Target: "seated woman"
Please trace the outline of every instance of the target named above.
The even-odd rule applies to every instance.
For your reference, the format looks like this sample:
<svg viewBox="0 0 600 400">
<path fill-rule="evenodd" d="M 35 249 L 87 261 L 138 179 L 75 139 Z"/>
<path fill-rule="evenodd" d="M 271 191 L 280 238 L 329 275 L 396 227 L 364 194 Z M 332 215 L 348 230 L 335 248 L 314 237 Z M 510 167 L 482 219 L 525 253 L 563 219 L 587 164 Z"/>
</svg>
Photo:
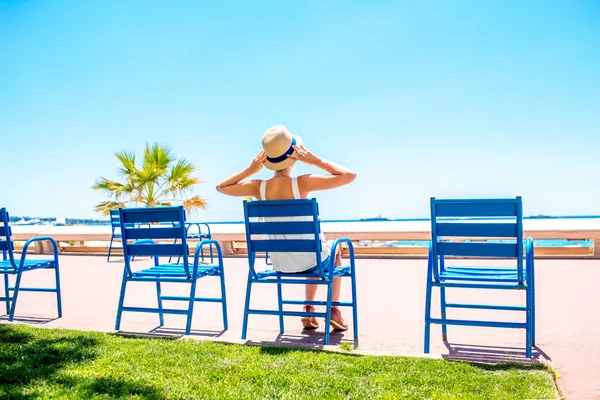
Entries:
<svg viewBox="0 0 600 400">
<path fill-rule="evenodd" d="M 263 150 L 254 158 L 249 167 L 227 178 L 216 187 L 219 192 L 234 196 L 252 196 L 261 200 L 278 200 L 307 198 L 311 192 L 335 188 L 351 183 L 356 177 L 355 173 L 344 167 L 316 156 L 305 148 L 302 141 L 298 136 L 293 136 L 284 125 L 276 125 L 267 130 L 262 139 Z M 285 273 L 297 273 L 309 271 L 316 266 L 316 255 L 312 253 L 271 253 L 273 269 Z M 292 178 L 291 172 L 296 160 L 322 169 L 329 174 L 307 174 Z M 331 313 L 331 324 L 334 330 L 345 331 L 348 327 L 343 319 L 339 308 L 334 306 Z M 331 246 L 321 233 L 322 247 L 321 259 L 324 266 L 329 265 Z M 263 166 L 274 171 L 274 176 L 267 180 L 245 180 L 260 171 Z M 332 289 L 332 302 L 338 302 L 340 296 L 341 278 L 334 278 Z M 307 284 L 305 290 L 306 301 L 314 301 L 318 285 Z M 302 325 L 308 329 L 315 329 L 319 326 L 315 317 L 301 317 Z M 339 248 L 334 257 L 336 266 L 341 266 L 341 252 Z M 307 312 L 314 312 L 314 305 L 305 305 L 303 309 Z"/>
</svg>

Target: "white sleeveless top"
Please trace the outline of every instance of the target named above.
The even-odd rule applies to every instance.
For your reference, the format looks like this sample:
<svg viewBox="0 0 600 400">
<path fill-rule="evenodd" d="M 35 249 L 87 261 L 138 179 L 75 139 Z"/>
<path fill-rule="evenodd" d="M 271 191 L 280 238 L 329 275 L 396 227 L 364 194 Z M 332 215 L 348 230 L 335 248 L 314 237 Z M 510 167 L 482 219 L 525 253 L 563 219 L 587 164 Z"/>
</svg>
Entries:
<svg viewBox="0 0 600 400">
<path fill-rule="evenodd" d="M 273 269 L 276 271 L 286 273 L 299 273 L 310 269 L 316 266 L 316 254 L 312 252 L 287 253 L 283 252 L 274 252 L 269 254 L 271 258 Z M 278 239 L 282 240 L 301 239 L 312 239 L 315 237 L 310 234 L 277 234 L 275 235 L 268 235 L 268 239 Z M 306 216 L 301 216 L 297 217 L 266 217 L 264 221 L 311 221 L 313 218 Z M 321 232 L 320 237 L 322 244 L 321 260 L 324 261 L 329 257 L 331 248 L 324 235 Z M 297 178 L 292 178 L 292 188 L 295 199 L 301 199 L 298 187 Z M 262 181 L 260 187 L 260 200 L 266 200 L 266 187 L 267 181 Z"/>
</svg>

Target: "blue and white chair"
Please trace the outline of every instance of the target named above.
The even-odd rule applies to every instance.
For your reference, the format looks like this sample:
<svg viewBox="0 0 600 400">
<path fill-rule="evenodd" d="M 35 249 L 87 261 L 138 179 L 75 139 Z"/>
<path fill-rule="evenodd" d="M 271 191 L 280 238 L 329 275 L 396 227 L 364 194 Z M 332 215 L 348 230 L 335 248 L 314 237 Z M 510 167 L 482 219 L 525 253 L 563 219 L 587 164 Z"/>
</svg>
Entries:
<svg viewBox="0 0 600 400">
<path fill-rule="evenodd" d="M 216 240 L 202 240 L 196 247 L 193 263 L 188 261 L 188 248 L 185 225 L 185 212 L 182 206 L 174 207 L 139 208 L 120 208 L 120 222 L 125 258 L 125 263 L 115 328 L 120 330 L 122 312 L 142 312 L 159 314 L 160 327 L 164 325 L 163 314 L 187 315 L 185 332 L 186 336 L 190 334 L 194 306 L 195 302 L 204 302 L 221 303 L 224 329 L 228 329 L 226 296 L 223 263 L 221 249 Z M 125 294 L 127 285 L 134 282 L 146 282 L 155 283 L 158 303 L 158 308 L 137 307 L 124 305 Z M 221 298 L 196 297 L 196 287 L 198 279 L 214 276 L 220 280 Z M 161 293 L 163 283 L 177 283 L 189 285 L 189 296 L 168 296 Z M 154 266 L 137 271 L 132 270 L 130 259 L 134 256 L 147 256 L 154 257 Z M 217 251 L 217 264 L 205 264 L 200 262 L 199 255 L 203 246 L 214 246 Z M 186 309 L 163 308 L 163 301 L 174 301 L 185 302 Z M 160 257 L 173 257 L 181 257 L 183 264 L 160 263 Z"/>
<path fill-rule="evenodd" d="M 526 357 L 531 358 L 532 348 L 535 344 L 535 297 L 534 274 L 534 246 L 531 238 L 526 240 L 524 252 L 521 197 L 506 199 L 440 200 L 431 198 L 431 225 L 432 239 L 429 251 L 426 294 L 424 351 L 428 354 L 430 347 L 430 324 L 442 324 L 442 339 L 447 340 L 447 325 L 505 328 L 520 328 L 526 331 Z M 496 304 L 468 304 L 448 302 L 446 298 L 446 289 L 454 288 L 520 291 L 525 291 L 525 304 L 519 306 Z M 447 314 L 449 309 L 474 309 L 496 311 L 516 311 L 524 313 L 523 322 L 513 322 L 482 320 L 470 320 L 449 318 Z M 465 257 L 481 259 L 500 258 L 506 260 L 507 266 L 490 266 L 483 261 L 477 265 L 466 265 L 459 259 L 449 260 L 445 257 Z M 432 291 L 436 286 L 440 291 L 440 318 L 431 317 L 431 305 Z"/>
<path fill-rule="evenodd" d="M 9 316 L 9 321 L 13 321 L 19 292 L 45 292 L 56 293 L 57 301 L 58 317 L 62 317 L 62 311 L 58 251 L 58 247 L 55 241 L 50 237 L 36 237 L 28 240 L 24 245 L 20 258 L 16 257 L 14 253 L 14 246 L 11 237 L 11 229 L 9 225 L 9 216 L 5 208 L 0 208 L 0 249 L 3 254 L 2 261 L 0 261 L 0 275 L 4 275 L 4 297 L 0 297 L 0 300 L 5 301 L 6 311 Z M 21 281 L 23 273 L 39 269 L 49 269 L 54 270 L 55 280 L 55 287 L 21 287 Z M 32 243 L 46 241 L 52 245 L 53 249 L 53 255 L 52 259 L 27 258 L 29 247 Z M 9 286 L 9 276 L 16 276 L 14 286 Z"/>
<path fill-rule="evenodd" d="M 356 292 L 356 272 L 352 242 L 344 238 L 337 239 L 332 245 L 331 254 L 332 259 L 328 268 L 324 268 L 321 258 L 321 241 L 319 236 L 321 231 L 316 199 L 302 199 L 300 200 L 254 201 L 244 201 L 244 211 L 249 267 L 242 331 L 242 339 L 246 339 L 249 314 L 279 316 L 280 333 L 284 333 L 284 316 L 312 316 L 325 318 L 325 329 L 324 344 L 329 345 L 329 330 L 332 306 L 351 307 L 353 315 L 354 342 L 358 341 L 357 299 Z M 317 262 L 315 270 L 305 273 L 281 273 L 273 270 L 259 271 L 255 269 L 256 252 L 315 252 Z M 327 301 L 287 300 L 283 298 L 282 285 L 292 284 L 303 285 L 307 283 L 306 277 L 316 278 L 309 283 L 327 286 Z M 253 284 L 276 284 L 278 293 L 278 309 L 259 309 L 250 307 L 251 293 Z M 346 277 L 351 279 L 352 302 L 332 302 L 332 284 L 335 277 Z M 346 243 L 349 250 L 349 266 L 334 266 L 334 256 L 337 249 L 341 250 L 341 243 Z M 325 306 L 325 312 L 284 311 L 284 305 L 306 305 Z M 286 235 L 287 239 L 270 239 L 274 235 Z M 312 237 L 309 239 L 297 239 L 298 235 Z M 277 217 L 275 222 L 273 217 Z"/>
</svg>

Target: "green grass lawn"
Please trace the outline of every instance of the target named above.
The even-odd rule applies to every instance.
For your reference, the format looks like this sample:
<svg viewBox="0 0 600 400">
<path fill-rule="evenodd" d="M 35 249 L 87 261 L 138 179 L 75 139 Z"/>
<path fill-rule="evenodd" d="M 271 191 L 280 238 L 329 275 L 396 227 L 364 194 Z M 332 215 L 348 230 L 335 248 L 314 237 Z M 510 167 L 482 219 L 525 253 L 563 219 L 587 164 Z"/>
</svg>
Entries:
<svg viewBox="0 0 600 400">
<path fill-rule="evenodd" d="M 27 398 L 175 398 L 235 399 L 294 398 L 318 399 L 341 398 L 369 399 L 426 398 L 442 399 L 461 398 L 508 399 L 543 398 L 557 398 L 551 374 L 540 365 L 527 367 L 515 364 L 495 366 L 476 365 L 464 362 L 398 357 L 378 357 L 284 348 L 231 345 L 203 341 L 124 337 L 108 334 L 61 330 L 38 329 L 20 325 L 0 324 L 0 398 L 12 399 Z"/>
</svg>

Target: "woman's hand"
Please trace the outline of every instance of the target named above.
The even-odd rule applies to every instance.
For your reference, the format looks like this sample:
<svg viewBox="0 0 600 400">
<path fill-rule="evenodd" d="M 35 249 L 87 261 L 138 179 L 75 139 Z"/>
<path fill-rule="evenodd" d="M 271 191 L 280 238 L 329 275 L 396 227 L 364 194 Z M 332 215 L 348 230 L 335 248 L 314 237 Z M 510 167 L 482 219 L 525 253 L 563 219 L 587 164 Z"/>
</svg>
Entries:
<svg viewBox="0 0 600 400">
<path fill-rule="evenodd" d="M 294 146 L 293 147 L 295 151 L 288 157 L 312 165 L 317 165 L 320 160 L 320 158 L 309 151 L 302 145 Z"/>
<path fill-rule="evenodd" d="M 266 159 L 266 153 L 262 150 L 253 160 L 250 165 L 244 172 L 249 176 L 258 173 L 262 168 Z"/>
</svg>

